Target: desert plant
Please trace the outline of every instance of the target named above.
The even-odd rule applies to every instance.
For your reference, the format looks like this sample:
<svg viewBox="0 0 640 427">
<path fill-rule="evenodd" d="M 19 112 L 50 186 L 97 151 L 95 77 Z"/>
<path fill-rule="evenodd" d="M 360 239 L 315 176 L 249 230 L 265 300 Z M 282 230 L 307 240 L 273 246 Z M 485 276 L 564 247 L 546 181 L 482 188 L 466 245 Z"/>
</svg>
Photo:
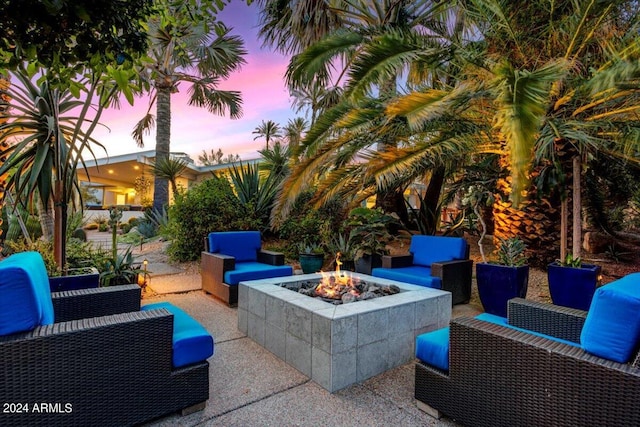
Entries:
<svg viewBox="0 0 640 427">
<path fill-rule="evenodd" d="M 496 260 L 493 262 L 505 266 L 515 267 L 524 266 L 527 262 L 527 258 L 525 253 L 526 247 L 525 243 L 519 237 L 515 237 L 501 240 L 496 252 Z"/>
<path fill-rule="evenodd" d="M 562 259 L 555 260 L 561 266 L 565 267 L 569 267 L 580 268 L 582 265 L 582 261 L 581 257 L 574 257 L 572 253 L 567 253 L 565 257 Z"/>
<path fill-rule="evenodd" d="M 135 267 L 135 263 L 132 252 L 132 248 L 130 247 L 122 254 L 118 254 L 114 257 L 106 260 L 99 270 L 100 270 L 100 282 L 101 286 L 111 286 L 125 284 L 136 283 L 137 275 L 143 272 L 141 269 Z"/>
</svg>

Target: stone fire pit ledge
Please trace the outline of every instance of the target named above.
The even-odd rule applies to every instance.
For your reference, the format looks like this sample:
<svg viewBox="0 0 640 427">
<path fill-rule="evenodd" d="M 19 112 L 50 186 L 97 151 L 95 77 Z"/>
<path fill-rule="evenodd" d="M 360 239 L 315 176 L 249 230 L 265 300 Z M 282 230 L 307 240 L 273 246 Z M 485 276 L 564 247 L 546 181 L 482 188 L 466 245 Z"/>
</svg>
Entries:
<svg viewBox="0 0 640 427">
<path fill-rule="evenodd" d="M 401 293 L 368 300 L 336 305 L 286 289 L 281 284 L 321 279 L 321 274 L 311 274 L 243 282 L 238 285 L 238 329 L 259 344 L 330 392 L 334 392 L 355 383 L 360 383 L 374 376 L 413 360 L 415 356 L 415 337 L 421 333 L 448 326 L 451 314 L 451 294 L 448 292 L 360 274 L 352 273 L 355 278 L 384 285 L 396 285 L 401 289 Z"/>
</svg>

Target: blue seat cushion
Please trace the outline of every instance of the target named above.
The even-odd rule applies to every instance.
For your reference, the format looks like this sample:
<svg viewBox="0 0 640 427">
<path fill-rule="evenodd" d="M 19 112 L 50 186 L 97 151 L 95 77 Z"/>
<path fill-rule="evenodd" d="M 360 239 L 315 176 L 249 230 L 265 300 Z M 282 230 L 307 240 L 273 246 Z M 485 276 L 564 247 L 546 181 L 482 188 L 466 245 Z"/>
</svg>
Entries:
<svg viewBox="0 0 640 427">
<path fill-rule="evenodd" d="M 230 232 L 213 232 L 208 234 L 209 246 L 209 252 L 214 253 L 218 253 L 234 257 L 237 262 L 257 261 L 257 256 L 258 252 L 261 248 L 261 237 L 259 231 L 232 231 Z"/>
<path fill-rule="evenodd" d="M 449 335 L 450 329 L 448 327 L 419 335 L 416 339 L 416 357 L 420 360 L 430 365 L 446 371 L 449 369 L 449 350 L 450 342 Z M 517 328 L 507 323 L 507 319 L 502 317 L 486 313 L 482 313 L 474 318 L 487 322 L 496 324 L 550 339 L 559 342 L 574 346 L 579 347 L 577 343 L 526 330 L 521 328 Z"/>
<path fill-rule="evenodd" d="M 169 303 L 163 302 L 145 305 L 140 310 L 151 310 L 164 308 L 174 315 L 173 327 L 172 350 L 172 362 L 174 369 L 203 361 L 212 356 L 214 352 L 214 345 L 213 338 L 204 327 L 183 310 Z"/>
<path fill-rule="evenodd" d="M 0 335 L 6 335 L 31 330 L 38 326 L 54 324 L 54 313 L 48 277 L 45 265 L 41 255 L 37 252 L 23 252 L 12 255 L 0 262 Z"/>
<path fill-rule="evenodd" d="M 224 277 L 224 283 L 231 285 L 237 285 L 240 281 L 245 281 L 262 279 L 286 276 L 290 276 L 294 273 L 292 267 L 288 265 L 276 266 L 255 262 L 249 262 L 237 263 L 236 261 L 235 268 L 236 269 L 225 272 Z"/>
<path fill-rule="evenodd" d="M 428 267 L 435 262 L 442 262 L 451 261 L 455 259 L 465 259 L 467 241 L 463 238 L 423 235 L 412 235 L 409 251 L 413 256 L 413 264 Z"/>
<path fill-rule="evenodd" d="M 640 273 L 633 273 L 597 289 L 592 300 L 581 334 L 581 343 L 584 350 L 590 353 L 606 359 L 621 363 L 628 362 L 637 348 L 640 336 Z"/>
<path fill-rule="evenodd" d="M 427 267 L 415 265 L 414 266 L 394 268 L 376 268 L 372 269 L 372 276 L 423 286 L 437 289 L 441 289 L 441 278 L 431 276 L 431 269 Z"/>
</svg>

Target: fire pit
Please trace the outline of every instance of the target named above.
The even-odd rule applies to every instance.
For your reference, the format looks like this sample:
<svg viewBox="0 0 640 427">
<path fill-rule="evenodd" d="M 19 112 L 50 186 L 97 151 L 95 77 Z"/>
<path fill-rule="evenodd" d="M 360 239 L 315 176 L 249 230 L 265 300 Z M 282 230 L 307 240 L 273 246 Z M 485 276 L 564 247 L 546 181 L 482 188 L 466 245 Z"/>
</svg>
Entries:
<svg viewBox="0 0 640 427">
<path fill-rule="evenodd" d="M 329 391 L 333 392 L 413 360 L 415 356 L 415 336 L 448 325 L 451 312 L 451 295 L 447 292 L 354 273 L 350 277 L 355 280 L 349 287 L 357 289 L 365 283 L 368 289 L 346 302 L 344 295 L 353 294 L 347 285 L 341 284 L 341 272 L 332 272 L 241 282 L 238 291 L 238 329 L 249 337 Z M 314 297 L 323 275 L 342 294 L 337 305 L 338 298 Z M 399 291 L 395 293 L 369 299 L 357 299 L 369 291 L 371 287 Z M 303 294 L 313 291 L 314 298 Z"/>
<path fill-rule="evenodd" d="M 326 273 L 320 272 L 321 276 L 321 281 L 313 280 L 283 283 L 279 286 L 281 286 L 311 297 L 320 298 L 324 301 L 337 305 L 345 303 L 367 300 L 384 296 L 397 294 L 401 291 L 399 287 L 395 285 L 382 285 L 364 280 L 359 276 L 355 276 L 350 272 L 342 272 L 338 270 L 334 273 Z"/>
</svg>

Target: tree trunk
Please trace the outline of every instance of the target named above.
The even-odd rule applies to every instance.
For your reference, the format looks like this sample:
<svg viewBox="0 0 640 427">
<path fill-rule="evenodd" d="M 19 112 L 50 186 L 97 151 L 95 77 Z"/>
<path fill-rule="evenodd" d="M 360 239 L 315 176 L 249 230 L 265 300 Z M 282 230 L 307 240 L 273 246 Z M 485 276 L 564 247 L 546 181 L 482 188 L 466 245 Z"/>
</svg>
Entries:
<svg viewBox="0 0 640 427">
<path fill-rule="evenodd" d="M 67 205 L 63 197 L 63 182 L 57 179 L 54 184 L 55 189 L 54 202 L 54 231 L 53 235 L 54 253 L 54 258 L 60 271 L 65 271 L 66 265 L 66 227 Z"/>
<path fill-rule="evenodd" d="M 157 92 L 157 120 L 156 125 L 157 133 L 156 138 L 155 159 L 156 163 L 169 159 L 170 149 L 170 139 L 171 117 L 170 110 L 171 92 L 171 88 L 166 85 L 158 84 L 156 88 Z M 155 176 L 154 182 L 153 210 L 156 212 L 161 212 L 163 207 L 168 205 L 169 201 L 168 179 Z"/>
<path fill-rule="evenodd" d="M 38 215 L 42 231 L 43 238 L 48 241 L 52 241 L 54 234 L 54 209 L 53 204 L 51 200 L 47 201 L 46 205 L 42 198 L 38 196 L 37 199 Z"/>
</svg>

